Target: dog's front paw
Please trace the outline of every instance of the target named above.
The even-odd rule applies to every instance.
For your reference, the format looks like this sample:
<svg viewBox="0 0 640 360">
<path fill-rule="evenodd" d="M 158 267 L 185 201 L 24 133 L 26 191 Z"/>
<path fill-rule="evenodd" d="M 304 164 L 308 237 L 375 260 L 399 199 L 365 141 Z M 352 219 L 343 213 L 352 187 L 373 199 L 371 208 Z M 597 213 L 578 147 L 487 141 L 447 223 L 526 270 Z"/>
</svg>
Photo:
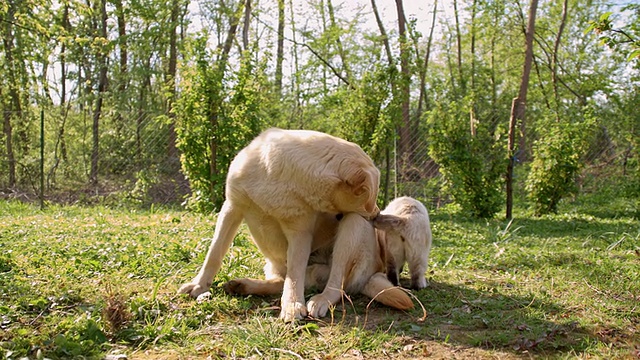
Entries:
<svg viewBox="0 0 640 360">
<path fill-rule="evenodd" d="M 309 315 L 314 318 L 320 318 L 326 316 L 327 313 L 330 307 L 334 304 L 322 294 L 319 294 L 314 296 L 309 300 L 307 304 L 307 308 Z"/>
<path fill-rule="evenodd" d="M 194 280 L 193 282 L 183 284 L 178 291 L 178 293 L 183 294 L 187 294 L 191 296 L 192 298 L 196 298 L 200 295 L 208 291 L 209 286 L 204 285 L 199 283 Z"/>
<path fill-rule="evenodd" d="M 304 303 L 298 302 L 292 302 L 285 305 L 283 302 L 281 312 L 279 317 L 286 322 L 293 322 L 293 321 L 305 318 L 307 315 L 307 310 Z"/>
</svg>

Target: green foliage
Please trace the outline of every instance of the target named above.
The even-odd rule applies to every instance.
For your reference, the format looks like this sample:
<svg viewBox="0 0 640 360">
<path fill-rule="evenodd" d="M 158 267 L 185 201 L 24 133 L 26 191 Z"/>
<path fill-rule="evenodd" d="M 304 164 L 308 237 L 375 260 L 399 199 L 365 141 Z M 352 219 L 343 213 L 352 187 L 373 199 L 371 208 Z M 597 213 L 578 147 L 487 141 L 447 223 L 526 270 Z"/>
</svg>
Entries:
<svg viewBox="0 0 640 360">
<path fill-rule="evenodd" d="M 210 212 L 221 207 L 224 197 L 225 181 L 228 167 L 235 155 L 261 130 L 263 119 L 262 108 L 268 104 L 263 65 L 256 64 L 250 56 L 243 56 L 240 68 L 231 78 L 224 81 L 226 64 L 219 64 L 212 53 L 207 49 L 207 36 L 202 36 L 192 43 L 191 55 L 196 61 L 185 63 L 183 70 L 183 91 L 176 105 L 177 121 L 176 132 L 178 137 L 177 146 L 181 151 L 182 169 L 191 186 L 192 194 L 186 201 L 187 208 L 202 212 Z"/>
<path fill-rule="evenodd" d="M 393 130 L 399 117 L 395 113 L 397 105 L 392 99 L 389 89 L 393 76 L 393 70 L 387 66 L 376 66 L 373 70 L 365 72 L 360 80 L 355 84 L 355 88 L 344 88 L 331 94 L 325 101 L 329 109 L 328 122 L 336 124 L 335 135 L 358 144 L 376 161 L 380 162 L 383 157 L 384 150 L 392 145 L 392 139 L 395 135 Z"/>
<path fill-rule="evenodd" d="M 614 26 L 614 22 L 619 18 L 621 14 L 615 14 L 611 11 L 601 14 L 598 19 L 589 21 L 589 25 L 583 33 L 595 32 L 598 36 L 601 45 L 605 45 L 617 52 L 624 54 L 629 62 L 635 61 L 639 64 L 638 59 L 640 59 L 640 25 L 637 24 L 640 17 L 640 4 L 629 4 L 621 8 L 623 13 L 628 12 L 623 17 L 625 21 L 630 22 L 619 29 Z"/>
<path fill-rule="evenodd" d="M 479 218 L 492 218 L 500 209 L 503 202 L 501 178 L 506 168 L 506 161 L 504 157 L 504 142 L 500 140 L 502 130 L 480 120 L 478 123 L 475 136 L 471 134 L 469 120 L 468 109 L 457 103 L 441 104 L 428 115 L 429 154 L 440 166 L 440 170 L 445 179 L 445 191 L 450 192 L 455 202 L 459 204 L 463 210 Z"/>
<path fill-rule="evenodd" d="M 561 121 L 547 118 L 540 130 L 540 136 L 533 146 L 533 153 L 534 159 L 531 164 L 531 168 L 526 181 L 526 188 L 530 199 L 535 205 L 535 214 L 539 215 L 556 212 L 560 200 L 565 197 L 577 193 L 576 178 L 584 164 L 584 155 L 588 147 L 588 140 L 592 132 L 593 121 L 589 119 L 582 121 Z"/>
</svg>

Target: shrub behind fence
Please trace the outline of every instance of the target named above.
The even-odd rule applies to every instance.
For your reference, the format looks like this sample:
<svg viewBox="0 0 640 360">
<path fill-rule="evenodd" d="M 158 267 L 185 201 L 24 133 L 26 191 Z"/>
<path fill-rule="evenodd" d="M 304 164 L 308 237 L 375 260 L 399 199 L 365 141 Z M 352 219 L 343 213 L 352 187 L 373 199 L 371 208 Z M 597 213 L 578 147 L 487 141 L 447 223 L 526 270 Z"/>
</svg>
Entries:
<svg viewBox="0 0 640 360">
<path fill-rule="evenodd" d="M 102 202 L 127 206 L 150 206 L 154 205 L 179 206 L 190 193 L 189 184 L 181 172 L 179 156 L 171 147 L 172 137 L 169 117 L 164 114 L 150 112 L 130 113 L 126 116 L 109 114 L 103 117 L 104 125 L 99 137 L 98 168 L 97 184 L 91 183 L 90 177 L 93 143 L 90 115 L 82 114 L 70 115 L 65 119 L 62 115 L 44 112 L 44 201 L 58 203 L 79 203 L 88 204 Z M 407 195 L 420 199 L 431 209 L 451 200 L 451 193 L 443 187 L 444 180 L 439 165 L 430 154 L 430 141 L 427 129 L 419 129 L 412 133 L 411 152 L 404 159 L 396 154 L 397 144 L 389 144 L 389 163 L 377 164 L 382 172 L 381 189 L 387 189 L 387 201 L 396 196 Z M 0 196 L 4 198 L 16 198 L 28 201 L 38 201 L 40 178 L 40 131 L 35 113 L 26 118 L 10 113 L 16 124 L 13 129 L 13 153 L 16 176 L 15 183 L 11 184 L 9 173 L 10 164 L 5 140 L 0 147 Z M 619 147 L 602 128 L 592 141 L 588 152 L 582 160 L 586 165 L 586 172 L 594 174 L 609 173 L 626 165 L 632 153 L 627 147 Z M 515 178 L 520 189 L 524 189 L 524 178 Z"/>
</svg>

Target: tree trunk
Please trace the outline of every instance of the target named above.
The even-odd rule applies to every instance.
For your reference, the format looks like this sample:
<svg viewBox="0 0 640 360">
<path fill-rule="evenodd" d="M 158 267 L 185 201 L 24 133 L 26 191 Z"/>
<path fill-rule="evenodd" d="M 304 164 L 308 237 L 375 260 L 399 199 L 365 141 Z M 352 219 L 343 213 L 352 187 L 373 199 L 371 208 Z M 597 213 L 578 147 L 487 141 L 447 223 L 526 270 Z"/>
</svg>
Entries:
<svg viewBox="0 0 640 360">
<path fill-rule="evenodd" d="M 68 108 L 66 104 L 66 86 L 67 76 L 66 53 L 66 42 L 62 42 L 61 53 L 60 57 L 61 85 L 60 103 L 63 122 L 59 130 L 60 153 L 62 160 L 66 163 L 68 159 L 67 154 L 67 150 L 65 136 L 65 124 L 68 111 Z M 69 11 L 69 4 L 64 4 L 63 20 L 63 28 L 66 35 L 70 32 Z"/>
<path fill-rule="evenodd" d="M 167 152 L 169 164 L 168 164 L 171 168 L 171 172 L 177 171 L 178 163 L 178 153 L 176 145 L 175 119 L 176 117 L 172 110 L 176 97 L 176 86 L 175 81 L 177 74 L 177 34 L 180 4 L 180 0 L 173 0 L 171 4 L 170 24 L 169 45 L 169 56 L 168 71 L 166 83 L 169 90 L 169 96 L 167 100 L 167 114 L 170 120 L 169 122 Z"/>
<path fill-rule="evenodd" d="M 220 52 L 216 61 L 217 65 L 215 71 L 216 77 L 214 87 L 215 94 L 213 94 L 213 98 L 208 116 L 213 135 L 217 133 L 219 114 L 223 99 L 222 92 L 224 80 L 224 75 L 232 45 L 236 35 L 244 5 L 240 2 L 236 11 L 231 15 L 229 28 L 225 42 L 221 46 Z M 211 179 L 218 173 L 217 161 L 218 143 L 215 135 L 211 137 L 209 145 L 210 149 L 210 160 L 209 162 Z M 212 196 L 216 185 L 212 180 L 209 185 L 209 192 Z"/>
<path fill-rule="evenodd" d="M 562 35 L 566 25 L 568 2 L 568 0 L 564 0 L 563 5 L 561 18 L 561 22 L 556 38 L 554 42 L 554 48 L 552 58 L 551 70 L 553 91 L 554 93 L 555 105 L 556 119 L 559 119 L 559 103 L 560 101 L 558 91 L 558 53 Z"/>
<path fill-rule="evenodd" d="M 15 114 L 19 116 L 21 112 L 21 107 L 15 75 L 15 65 L 13 56 L 14 38 L 14 31 L 13 27 L 15 14 L 15 6 L 14 2 L 10 2 L 7 11 L 3 41 L 5 53 L 5 58 L 7 69 L 7 74 L 9 85 L 9 94 L 10 100 L 8 109 L 3 109 L 3 131 L 5 138 L 6 153 L 9 169 L 9 180 L 8 185 L 10 188 L 16 186 L 16 164 L 15 155 L 13 149 L 13 139 L 12 116 Z"/>
<path fill-rule="evenodd" d="M 15 155 L 13 151 L 13 143 L 12 139 L 13 135 L 11 121 L 11 110 L 7 109 L 3 111 L 3 133 L 5 137 L 6 156 L 7 158 L 9 169 L 9 178 L 8 187 L 10 188 L 14 187 L 16 183 L 15 160 Z M 2 90 L 0 87 L 0 95 Z"/>
<path fill-rule="evenodd" d="M 432 40 L 434 31 L 437 12 L 437 0 L 435 0 L 434 3 L 433 14 L 430 31 L 427 43 L 427 47 L 423 65 L 419 71 L 420 81 L 419 99 L 418 103 L 417 116 L 418 120 L 421 118 L 423 110 L 423 105 L 426 109 L 428 106 L 428 100 L 426 92 L 426 75 L 428 68 L 430 60 Z"/>
<path fill-rule="evenodd" d="M 382 40 L 388 60 L 390 66 L 395 67 L 392 54 L 388 36 L 385 29 L 378 10 L 377 5 L 375 0 L 371 0 L 371 3 L 378 27 L 381 34 Z"/>
<path fill-rule="evenodd" d="M 478 120 L 476 118 L 476 91 L 475 87 L 476 45 L 476 31 L 475 22 L 477 7 L 477 0 L 473 0 L 472 6 L 471 23 L 471 30 L 470 28 L 471 36 L 471 71 L 470 78 L 471 100 L 472 102 L 470 108 L 470 131 L 472 136 L 476 136 L 476 129 Z"/>
<path fill-rule="evenodd" d="M 128 49 L 126 27 L 125 11 L 122 4 L 122 0 L 116 0 L 114 1 L 116 9 L 118 32 L 119 54 L 120 72 L 119 70 L 118 88 L 119 96 L 125 96 L 125 93 L 128 86 Z"/>
<path fill-rule="evenodd" d="M 246 0 L 245 7 L 245 14 L 243 26 L 243 50 L 246 51 L 248 50 L 249 42 L 250 20 L 251 18 L 251 0 Z"/>
<path fill-rule="evenodd" d="M 403 163 L 403 169 L 407 166 L 404 162 L 410 162 L 412 147 L 411 148 L 410 119 L 410 82 L 409 55 L 407 47 L 406 20 L 404 15 L 403 0 L 396 0 L 396 5 L 398 17 L 400 54 L 401 71 L 400 84 L 400 89 L 402 116 L 402 122 L 399 129 L 400 144 L 399 157 Z"/>
<path fill-rule="evenodd" d="M 90 179 L 90 183 L 97 186 L 98 180 L 99 148 L 99 126 L 103 103 L 103 99 L 107 84 L 107 52 L 106 47 L 98 48 L 98 55 L 97 57 L 99 69 L 98 92 L 93 115 L 92 136 L 93 134 L 92 149 Z M 100 23 L 100 30 L 99 34 L 103 39 L 107 39 L 107 23 L 106 0 L 100 0 L 100 14 L 101 18 Z"/>
<path fill-rule="evenodd" d="M 276 89 L 277 93 L 280 98 L 282 97 L 282 87 L 283 71 L 284 49 L 284 40 L 285 18 L 285 4 L 284 0 L 278 0 L 278 9 L 277 48 L 275 78 Z"/>
<path fill-rule="evenodd" d="M 515 142 L 517 121 L 521 121 L 521 138 L 524 139 L 526 98 L 533 57 L 533 41 L 535 29 L 535 20 L 538 0 L 531 0 L 528 17 L 528 21 L 525 39 L 526 40 L 525 51 L 525 58 L 518 97 L 513 99 L 509 125 L 508 142 L 508 153 L 509 159 L 506 177 L 506 190 L 507 194 L 506 213 L 506 218 L 510 220 L 512 216 L 513 198 L 513 172 L 515 160 Z M 523 145 L 519 150 L 524 150 Z M 521 144 L 525 142 L 521 140 Z"/>
<path fill-rule="evenodd" d="M 336 39 L 336 43 L 338 48 L 338 52 L 340 56 L 342 63 L 342 69 L 344 70 L 346 79 L 348 84 L 352 84 L 352 75 L 341 40 L 339 34 Z M 327 0 L 327 7 L 332 29 L 333 30 L 339 29 L 335 19 L 334 8 L 333 10 L 332 0 Z"/>
<path fill-rule="evenodd" d="M 67 91 L 66 89 L 67 73 L 66 52 L 67 54 L 66 41 L 61 41 L 60 60 L 60 115 L 62 120 L 58 130 L 58 134 L 54 148 L 54 164 L 49 172 L 47 183 L 49 187 L 56 182 L 56 173 L 61 160 L 65 163 L 67 162 L 67 154 L 65 138 L 65 129 L 68 110 L 66 99 Z M 64 4 L 61 24 L 65 34 L 69 33 L 70 26 L 69 21 L 69 8 L 68 4 Z"/>
<path fill-rule="evenodd" d="M 300 85 L 301 82 L 300 77 L 300 70 L 298 49 L 297 45 L 293 47 L 293 51 L 294 69 L 292 79 L 292 90 L 293 88 L 295 102 L 294 106 L 294 110 L 291 114 L 292 120 L 299 115 L 301 107 L 300 94 L 301 94 Z M 289 7 L 290 11 L 291 25 L 292 39 L 294 44 L 297 44 L 296 35 L 297 31 L 293 7 L 293 0 L 289 0 Z"/>
<path fill-rule="evenodd" d="M 464 94 L 465 86 L 462 70 L 462 48 L 461 33 L 459 21 L 459 15 L 457 3 L 457 0 L 454 0 L 453 3 L 454 13 L 456 32 L 457 54 L 458 77 L 460 85 Z"/>
</svg>

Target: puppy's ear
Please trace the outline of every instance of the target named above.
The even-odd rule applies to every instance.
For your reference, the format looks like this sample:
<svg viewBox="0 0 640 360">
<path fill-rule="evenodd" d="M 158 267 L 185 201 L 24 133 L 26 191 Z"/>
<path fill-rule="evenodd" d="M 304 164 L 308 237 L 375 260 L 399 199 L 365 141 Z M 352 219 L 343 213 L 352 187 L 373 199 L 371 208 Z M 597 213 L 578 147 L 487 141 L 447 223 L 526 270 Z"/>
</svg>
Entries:
<svg viewBox="0 0 640 360">
<path fill-rule="evenodd" d="M 375 228 L 382 230 L 389 231 L 403 227 L 405 223 L 405 219 L 394 215 L 386 214 L 378 214 L 378 216 L 374 219 L 373 224 Z"/>
</svg>

